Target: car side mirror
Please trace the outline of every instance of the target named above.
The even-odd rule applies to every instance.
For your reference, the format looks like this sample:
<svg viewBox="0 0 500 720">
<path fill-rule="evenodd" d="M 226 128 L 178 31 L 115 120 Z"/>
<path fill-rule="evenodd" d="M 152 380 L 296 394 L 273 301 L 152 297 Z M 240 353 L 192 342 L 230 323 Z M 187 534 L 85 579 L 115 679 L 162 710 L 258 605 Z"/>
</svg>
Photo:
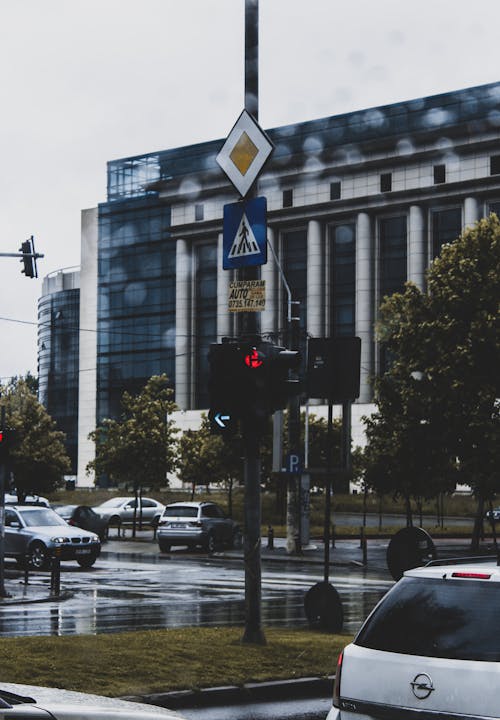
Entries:
<svg viewBox="0 0 500 720">
<path fill-rule="evenodd" d="M 19 521 L 15 520 L 16 521 L 11 521 L 7 526 L 15 529 L 20 529 L 21 527 L 21 525 Z"/>
</svg>

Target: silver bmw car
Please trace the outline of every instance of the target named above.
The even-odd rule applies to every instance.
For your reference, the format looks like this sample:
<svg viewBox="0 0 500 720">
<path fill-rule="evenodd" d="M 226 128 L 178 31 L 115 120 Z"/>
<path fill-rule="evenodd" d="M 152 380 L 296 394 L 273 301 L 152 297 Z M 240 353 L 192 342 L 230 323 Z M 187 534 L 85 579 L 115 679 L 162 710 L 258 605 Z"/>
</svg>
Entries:
<svg viewBox="0 0 500 720">
<path fill-rule="evenodd" d="M 81 567 L 91 567 L 99 556 L 101 545 L 98 535 L 76 527 L 72 527 L 51 508 L 36 506 L 5 506 L 5 556 L 14 558 L 21 565 L 28 565 L 36 569 L 44 569 L 48 567 L 52 558 L 57 557 L 61 560 L 76 560 Z"/>
</svg>

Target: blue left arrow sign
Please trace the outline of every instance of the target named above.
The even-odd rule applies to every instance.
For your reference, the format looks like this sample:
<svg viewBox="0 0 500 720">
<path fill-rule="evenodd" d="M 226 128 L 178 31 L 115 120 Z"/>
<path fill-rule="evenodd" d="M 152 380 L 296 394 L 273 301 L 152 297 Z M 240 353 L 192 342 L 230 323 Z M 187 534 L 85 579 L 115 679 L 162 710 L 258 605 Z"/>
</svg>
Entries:
<svg viewBox="0 0 500 720">
<path fill-rule="evenodd" d="M 225 414 L 217 413 L 214 418 L 215 422 L 222 428 L 226 428 L 227 426 L 228 421 L 230 421 L 230 415 Z"/>
</svg>

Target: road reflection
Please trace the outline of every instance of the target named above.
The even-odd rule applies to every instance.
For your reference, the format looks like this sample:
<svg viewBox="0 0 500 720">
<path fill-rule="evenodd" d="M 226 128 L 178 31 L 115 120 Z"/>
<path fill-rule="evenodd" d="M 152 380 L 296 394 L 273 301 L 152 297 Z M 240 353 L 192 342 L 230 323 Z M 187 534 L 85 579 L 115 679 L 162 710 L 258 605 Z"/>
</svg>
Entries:
<svg viewBox="0 0 500 720">
<path fill-rule="evenodd" d="M 127 561 L 112 559 L 103 560 L 90 572 L 68 567 L 62 572 L 62 589 L 71 589 L 72 597 L 63 601 L 0 606 L 0 636 L 97 634 L 142 629 L 146 630 L 186 626 L 243 625 L 245 620 L 244 575 L 242 564 L 226 563 L 213 559 L 183 561 L 135 562 L 129 557 Z M 318 567 L 311 569 L 309 565 L 283 563 L 262 573 L 262 621 L 264 625 L 307 627 L 304 609 L 304 596 L 308 589 L 322 578 Z M 356 632 L 364 618 L 393 583 L 385 579 L 367 577 L 365 570 L 346 570 L 341 574 L 337 573 L 332 581 L 341 596 L 344 608 L 344 630 L 348 633 Z M 49 577 L 38 576 L 36 581 L 46 583 L 48 592 Z"/>
</svg>

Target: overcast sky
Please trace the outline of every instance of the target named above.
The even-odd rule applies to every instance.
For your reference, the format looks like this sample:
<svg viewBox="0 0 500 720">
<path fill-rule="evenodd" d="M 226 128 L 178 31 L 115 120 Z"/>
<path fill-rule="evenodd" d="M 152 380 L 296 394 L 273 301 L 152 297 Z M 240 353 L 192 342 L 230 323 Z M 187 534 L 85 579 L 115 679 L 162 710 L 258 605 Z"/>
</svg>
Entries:
<svg viewBox="0 0 500 720">
<path fill-rule="evenodd" d="M 33 234 L 37 250 L 46 256 L 38 262 L 40 279 L 24 278 L 18 258 L 0 258 L 0 382 L 15 374 L 37 373 L 36 330 L 37 306 L 43 276 L 61 268 L 80 265 L 80 211 L 106 200 L 106 161 L 227 136 L 244 105 L 244 0 L 0 0 L 0 252 L 17 252 L 21 242 Z M 259 65 L 259 122 L 265 128 L 416 98 L 500 80 L 500 0 L 267 0 L 260 0 Z"/>
</svg>

